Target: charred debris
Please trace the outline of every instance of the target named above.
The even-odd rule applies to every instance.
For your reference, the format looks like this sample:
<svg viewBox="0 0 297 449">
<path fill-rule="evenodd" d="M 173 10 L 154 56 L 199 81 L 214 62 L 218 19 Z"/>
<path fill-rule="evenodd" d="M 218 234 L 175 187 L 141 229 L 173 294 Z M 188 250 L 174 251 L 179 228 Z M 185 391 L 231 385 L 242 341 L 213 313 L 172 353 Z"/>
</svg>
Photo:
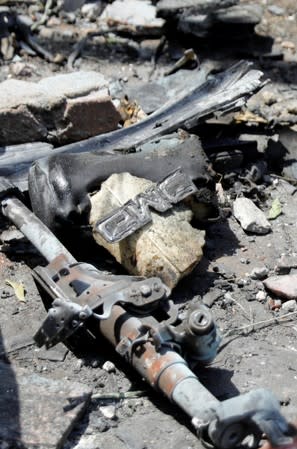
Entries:
<svg viewBox="0 0 297 449">
<path fill-rule="evenodd" d="M 217 300 L 238 304 L 232 296 L 233 285 L 247 293 L 251 282 L 228 274 L 217 265 L 213 271 L 222 277 L 217 284 L 201 286 L 199 293 L 177 300 L 175 292 L 181 282 L 194 282 L 196 268 L 203 264 L 205 247 L 211 264 L 212 249 L 208 242 L 208 229 L 233 217 L 249 240 L 272 234 L 274 221 L 284 213 L 280 191 L 269 193 L 280 183 L 285 194 L 293 197 L 297 180 L 295 143 L 297 118 L 295 93 L 269 80 L 258 66 L 283 59 L 283 54 L 272 47 L 272 39 L 259 36 L 254 28 L 260 23 L 263 11 L 259 5 L 233 0 L 150 1 L 133 0 L 112 2 L 73 0 L 37 2 L 4 1 L 0 2 L 0 37 L 3 66 L 0 88 L 0 197 L 3 231 L 1 235 L 3 254 L 12 254 L 16 246 L 3 236 L 18 229 L 40 256 L 37 264 L 24 252 L 22 257 L 33 268 L 32 274 L 47 313 L 43 316 L 28 342 L 52 350 L 63 343 L 76 353 L 77 347 L 104 340 L 156 390 L 175 404 L 190 418 L 194 432 L 205 445 L 224 449 L 235 449 L 248 439 L 250 447 L 260 447 L 264 435 L 272 447 L 292 445 L 295 431 L 270 388 L 252 388 L 233 397 L 219 398 L 199 380 L 199 371 L 214 361 L 224 344 L 220 330 L 210 308 Z M 93 396 L 89 387 L 62 385 L 49 378 L 47 386 L 37 379 L 28 380 L 35 393 L 45 397 L 48 389 L 60 397 L 56 404 L 50 403 L 41 413 L 54 421 L 58 431 L 54 439 L 46 426 L 34 422 L 28 407 L 29 396 L 25 394 L 20 372 L 9 373 L 5 364 L 8 356 L 3 349 L 0 371 L 2 377 L 11 376 L 15 420 L 1 412 L 6 393 L 0 390 L 0 440 L 25 447 L 60 447 Z M 270 314 L 280 313 L 283 304 L 287 319 L 295 317 L 297 292 L 294 286 L 295 252 L 279 260 L 274 271 L 264 266 L 255 268 L 248 278 L 258 284 L 257 300 L 261 307 L 267 302 Z M 147 65 L 146 79 L 136 83 L 84 66 L 84 59 L 92 58 L 99 48 L 107 66 L 109 52 L 112 60 L 127 53 L 130 66 L 133 59 Z M 189 41 L 212 48 L 220 39 L 221 44 L 212 60 L 196 50 L 196 45 L 186 46 Z M 69 416 L 63 402 L 70 390 L 81 396 Z M 38 76 L 34 59 L 51 66 L 46 76 Z M 247 55 L 257 63 L 242 60 L 231 64 L 231 53 Z M 17 283 L 8 281 L 17 296 L 25 301 L 25 292 Z M 85 238 L 92 247 L 90 258 L 81 250 Z M 111 257 L 112 270 L 102 268 Z M 230 63 L 223 64 L 218 56 L 220 52 Z M 67 416 L 64 427 L 60 422 L 63 418 L 63 409 Z M 111 420 L 115 415 L 105 410 Z M 242 52 L 242 41 L 248 43 Z"/>
</svg>

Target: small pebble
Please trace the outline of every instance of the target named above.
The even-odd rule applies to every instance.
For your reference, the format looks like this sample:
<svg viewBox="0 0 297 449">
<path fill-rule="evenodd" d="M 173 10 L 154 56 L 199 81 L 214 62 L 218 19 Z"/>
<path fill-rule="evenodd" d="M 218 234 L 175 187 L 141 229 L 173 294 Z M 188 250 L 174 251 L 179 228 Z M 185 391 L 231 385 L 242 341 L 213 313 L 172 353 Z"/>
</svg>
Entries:
<svg viewBox="0 0 297 449">
<path fill-rule="evenodd" d="M 102 369 L 109 373 L 117 371 L 116 370 L 115 366 L 111 361 L 107 361 L 103 364 Z"/>
<path fill-rule="evenodd" d="M 103 416 L 108 419 L 112 419 L 116 418 L 116 407 L 112 405 L 107 405 L 109 406 L 103 406 L 99 407 L 99 409 Z"/>
<path fill-rule="evenodd" d="M 267 296 L 266 292 L 262 290 L 261 290 L 259 291 L 258 291 L 256 295 L 256 299 L 261 302 L 265 301 Z"/>
<path fill-rule="evenodd" d="M 238 280 L 237 283 L 238 287 L 245 287 L 243 286 L 247 285 L 247 281 L 246 279 L 242 279 L 242 278 Z"/>
<path fill-rule="evenodd" d="M 76 365 L 77 365 L 77 369 L 79 370 L 83 367 L 84 363 L 85 362 L 81 359 L 78 359 Z"/>
<path fill-rule="evenodd" d="M 250 275 L 250 276 L 252 279 L 256 279 L 260 280 L 266 278 L 269 272 L 268 268 L 264 266 L 260 267 L 255 267 L 252 271 Z"/>
<path fill-rule="evenodd" d="M 280 16 L 284 15 L 285 11 L 284 8 L 280 7 L 276 5 L 269 5 L 268 8 L 267 8 L 270 13 L 274 15 Z"/>
<path fill-rule="evenodd" d="M 291 300 L 284 302 L 282 305 L 282 310 L 286 311 L 287 312 L 294 312 L 296 309 L 297 303 L 296 305 L 296 300 Z"/>
<path fill-rule="evenodd" d="M 99 361 L 95 359 L 95 361 L 94 359 L 91 363 L 92 368 L 98 368 L 99 366 Z"/>
</svg>

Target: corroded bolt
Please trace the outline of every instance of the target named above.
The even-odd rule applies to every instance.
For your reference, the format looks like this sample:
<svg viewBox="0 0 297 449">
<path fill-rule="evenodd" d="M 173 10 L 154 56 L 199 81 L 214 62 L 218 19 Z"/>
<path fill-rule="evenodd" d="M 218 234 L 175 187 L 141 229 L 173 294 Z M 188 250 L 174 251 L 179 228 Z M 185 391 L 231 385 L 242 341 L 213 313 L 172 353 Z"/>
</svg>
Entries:
<svg viewBox="0 0 297 449">
<path fill-rule="evenodd" d="M 200 307 L 190 313 L 188 320 L 188 323 L 190 331 L 195 334 L 198 335 L 202 334 L 207 333 L 213 328 L 214 324 L 212 317 L 210 313 L 207 309 L 201 308 Z"/>
<path fill-rule="evenodd" d="M 147 297 L 150 295 L 151 295 L 152 291 L 150 286 L 146 284 L 145 284 L 140 287 L 140 291 L 142 295 L 142 296 Z"/>
</svg>

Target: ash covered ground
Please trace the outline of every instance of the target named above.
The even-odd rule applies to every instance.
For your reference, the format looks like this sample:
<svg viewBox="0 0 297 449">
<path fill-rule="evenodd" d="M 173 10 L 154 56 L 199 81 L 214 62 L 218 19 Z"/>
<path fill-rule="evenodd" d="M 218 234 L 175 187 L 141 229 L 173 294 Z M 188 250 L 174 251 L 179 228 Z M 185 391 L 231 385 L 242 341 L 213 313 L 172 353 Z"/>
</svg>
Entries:
<svg viewBox="0 0 297 449">
<path fill-rule="evenodd" d="M 212 365 L 195 371 L 202 383 L 220 400 L 261 387 L 271 389 L 281 402 L 283 414 L 291 421 L 297 421 L 297 363 L 296 359 L 297 305 L 294 295 L 290 294 L 297 272 L 297 192 L 296 150 L 297 114 L 297 9 L 295 1 L 285 0 L 257 2 L 263 9 L 258 24 L 234 25 L 218 22 L 205 31 L 204 37 L 176 30 L 176 22 L 168 20 L 166 31 L 156 36 L 137 34 L 135 29 L 96 35 L 98 21 L 80 9 L 72 12 L 50 13 L 44 24 L 40 24 L 35 38 L 54 58 L 50 62 L 40 55 L 31 55 L 24 49 L 16 48 L 13 39 L 8 42 L 12 50 L 11 60 L 5 52 L 0 67 L 0 80 L 15 79 L 38 81 L 47 76 L 81 70 L 92 70 L 102 73 L 110 83 L 123 91 L 136 92 L 138 105 L 155 99 L 153 90 L 142 91 L 142 85 L 159 79 L 182 57 L 186 48 L 193 48 L 199 61 L 191 62 L 180 70 L 199 70 L 196 64 L 210 67 L 213 73 L 225 69 L 242 58 L 248 60 L 262 71 L 269 82 L 260 92 L 250 98 L 246 109 L 197 127 L 194 131 L 203 141 L 218 140 L 224 143 L 222 151 L 210 152 L 209 156 L 220 178 L 224 198 L 221 220 L 205 225 L 206 237 L 203 258 L 193 272 L 178 283 L 171 296 L 184 312 L 191 303 L 204 302 L 210 308 L 222 336 L 221 348 Z M 73 352 L 61 345 L 48 352 L 35 346 L 32 339 L 46 313 L 31 274 L 31 268 L 45 263 L 31 244 L 23 240 L 4 219 L 1 224 L 0 295 L 2 347 L 1 359 L 12 367 L 6 375 L 15 380 L 14 369 L 22 377 L 38 375 L 46 380 L 78 382 L 92 389 L 93 396 L 74 426 L 71 420 L 67 428 L 73 428 L 66 438 L 62 437 L 66 425 L 61 415 L 58 426 L 54 420 L 49 432 L 55 435 L 44 442 L 44 447 L 60 447 L 64 449 L 164 449 L 188 449 L 201 446 L 191 426 L 189 418 L 173 404 L 149 387 L 114 351 L 103 339 L 93 345 L 87 344 Z M 272 230 L 264 235 L 244 231 L 233 213 L 234 200 L 241 195 L 248 197 L 268 216 L 272 206 L 278 203 L 280 214 L 269 221 Z M 114 273 L 123 273 L 122 269 L 109 254 L 89 242 L 86 251 L 74 241 L 70 248 L 82 259 Z M 42 6 L 21 3 L 13 9 L 38 21 L 42 17 Z M 278 295 L 262 283 L 268 277 L 290 275 Z M 12 287 L 6 280 L 22 283 L 25 288 L 25 301 L 18 300 Z M 228 139 L 240 137 L 247 145 L 228 148 Z M 26 411 L 16 405 L 14 411 L 15 420 L 21 421 Z M 118 393 L 130 391 L 141 392 L 125 399 L 117 398 Z M 2 437 L 1 449 L 10 445 Z M 32 392 L 33 402 L 43 401 Z M 95 35 L 85 39 L 87 29 Z M 114 394 L 114 398 L 106 399 L 104 394 Z M 34 439 L 25 447 L 34 447 Z M 76 53 L 78 41 L 82 47 Z M 243 0 L 241 5 L 253 4 Z M 3 382 L 9 384 L 3 373 Z"/>
</svg>

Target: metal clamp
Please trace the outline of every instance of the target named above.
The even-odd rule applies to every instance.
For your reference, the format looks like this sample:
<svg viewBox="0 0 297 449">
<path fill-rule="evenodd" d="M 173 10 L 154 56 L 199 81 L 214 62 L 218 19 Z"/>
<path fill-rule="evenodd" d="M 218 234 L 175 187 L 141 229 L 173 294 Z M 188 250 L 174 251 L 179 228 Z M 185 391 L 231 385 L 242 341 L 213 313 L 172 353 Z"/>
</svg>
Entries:
<svg viewBox="0 0 297 449">
<path fill-rule="evenodd" d="M 81 306 L 75 303 L 58 297 L 52 304 L 52 306 L 49 310 L 46 318 L 42 325 L 35 335 L 34 339 L 37 345 L 40 347 L 44 345 L 49 348 L 61 341 L 63 341 L 72 335 L 79 327 L 83 326 L 84 323 L 93 313 L 89 306 Z"/>
<path fill-rule="evenodd" d="M 243 441 L 249 437 L 248 446 L 252 448 L 257 447 L 264 433 L 265 433 L 272 446 L 284 446 L 292 444 L 291 428 L 280 412 L 280 406 L 278 401 L 270 391 L 265 389 L 258 389 L 247 393 L 218 403 L 205 411 L 205 419 L 201 418 L 193 418 L 192 422 L 196 429 L 201 439 L 206 447 L 216 447 L 222 449 L 232 449 L 238 447 Z"/>
</svg>

